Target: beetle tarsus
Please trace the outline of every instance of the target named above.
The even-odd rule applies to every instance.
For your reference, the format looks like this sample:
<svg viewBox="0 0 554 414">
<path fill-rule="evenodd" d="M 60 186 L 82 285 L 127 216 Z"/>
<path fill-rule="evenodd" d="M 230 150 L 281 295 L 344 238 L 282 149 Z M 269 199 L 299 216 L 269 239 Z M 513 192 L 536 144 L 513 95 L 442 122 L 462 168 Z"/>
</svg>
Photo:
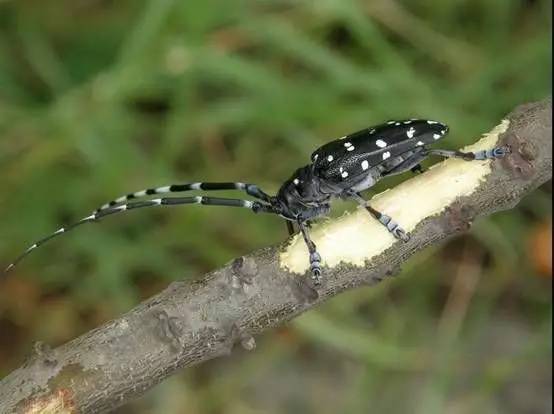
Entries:
<svg viewBox="0 0 554 414">
<path fill-rule="evenodd" d="M 408 235 L 404 229 L 398 226 L 392 232 L 393 235 L 398 239 L 402 240 L 403 242 L 407 242 L 410 240 L 410 236 Z"/>
<path fill-rule="evenodd" d="M 321 277 L 322 271 L 321 273 L 321 268 L 317 267 L 318 268 L 313 268 L 311 269 L 312 275 L 311 277 L 314 284 L 314 285 L 318 286 L 321 285 Z"/>
<path fill-rule="evenodd" d="M 321 258 L 320 254 L 316 251 L 315 251 L 311 253 L 310 254 L 310 268 L 312 275 L 312 281 L 313 279 L 315 285 L 320 285 L 321 283 L 321 276 L 322 272 L 321 267 Z"/>
<path fill-rule="evenodd" d="M 501 147 L 497 147 L 492 150 L 492 155 L 496 158 L 502 158 L 511 153 L 511 148 L 508 146 L 503 146 Z"/>
<path fill-rule="evenodd" d="M 406 242 L 410 239 L 405 230 L 395 221 L 389 216 L 382 213 L 378 220 L 383 224 L 394 237 L 403 241 Z"/>
<path fill-rule="evenodd" d="M 473 154 L 475 154 L 475 160 L 480 160 L 497 159 L 505 157 L 506 155 L 510 153 L 510 149 L 509 148 L 505 146 L 506 147 L 497 147 L 492 149 L 486 150 L 477 151 Z"/>
</svg>

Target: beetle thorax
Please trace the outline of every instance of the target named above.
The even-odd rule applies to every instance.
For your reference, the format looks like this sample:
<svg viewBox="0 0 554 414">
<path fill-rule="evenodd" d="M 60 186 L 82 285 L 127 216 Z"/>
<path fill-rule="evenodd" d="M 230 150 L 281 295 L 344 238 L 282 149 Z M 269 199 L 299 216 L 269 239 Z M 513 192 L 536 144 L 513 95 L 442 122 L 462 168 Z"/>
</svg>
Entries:
<svg viewBox="0 0 554 414">
<path fill-rule="evenodd" d="M 330 194 L 326 194 L 321 191 L 321 180 L 314 174 L 312 164 L 300 168 L 282 185 L 277 194 L 277 199 L 283 210 L 283 215 L 289 218 L 294 218 L 307 210 L 321 207 L 322 204 L 327 204 L 330 198 Z"/>
</svg>

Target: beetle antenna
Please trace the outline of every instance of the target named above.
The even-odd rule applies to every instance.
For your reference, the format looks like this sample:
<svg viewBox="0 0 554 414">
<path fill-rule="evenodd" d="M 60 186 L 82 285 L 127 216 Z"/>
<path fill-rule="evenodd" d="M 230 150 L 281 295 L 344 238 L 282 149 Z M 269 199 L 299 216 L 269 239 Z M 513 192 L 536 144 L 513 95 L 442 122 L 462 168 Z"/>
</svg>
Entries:
<svg viewBox="0 0 554 414">
<path fill-rule="evenodd" d="M 167 194 L 171 193 L 193 191 L 197 190 L 206 191 L 231 190 L 236 190 L 243 191 L 247 194 L 262 201 L 270 203 L 272 197 L 261 190 L 257 185 L 239 182 L 197 182 L 193 183 L 176 184 L 165 186 L 146 189 L 131 193 L 117 198 L 101 206 L 96 212 L 100 212 L 109 208 L 133 199 L 154 195 Z"/>
<path fill-rule="evenodd" d="M 142 201 L 132 202 L 114 207 L 110 207 L 97 211 L 75 223 L 61 228 L 47 236 L 37 241 L 21 254 L 5 269 L 4 274 L 8 273 L 20 262 L 33 251 L 48 241 L 56 237 L 66 233 L 86 223 L 98 221 L 106 216 L 138 208 L 161 206 L 165 206 L 195 204 L 232 207 L 240 207 L 249 209 L 255 213 L 263 212 L 268 213 L 279 214 L 276 208 L 269 204 L 258 201 L 254 201 L 238 199 L 196 196 L 194 197 L 178 197 L 172 198 L 168 197 Z"/>
</svg>

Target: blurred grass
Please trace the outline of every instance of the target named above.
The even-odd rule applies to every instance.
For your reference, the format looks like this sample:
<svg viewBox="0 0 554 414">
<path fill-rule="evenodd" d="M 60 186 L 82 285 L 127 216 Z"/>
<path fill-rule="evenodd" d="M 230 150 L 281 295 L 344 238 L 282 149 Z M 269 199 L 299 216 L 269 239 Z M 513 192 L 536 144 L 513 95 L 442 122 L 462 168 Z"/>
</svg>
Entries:
<svg viewBox="0 0 554 414">
<path fill-rule="evenodd" d="M 392 117 L 430 117 L 450 124 L 452 132 L 445 145 L 454 149 L 474 140 L 518 104 L 543 98 L 551 92 L 550 2 L 545 0 L 373 1 L 342 0 L 206 2 L 94 0 L 29 2 L 0 1 L 0 213 L 0 256 L 4 264 L 36 238 L 78 218 L 120 193 L 179 181 L 224 180 L 253 181 L 274 192 L 296 166 L 305 164 L 311 151 L 323 142 Z M 256 353 L 213 362 L 182 373 L 121 412 L 198 413 L 364 412 L 413 413 L 544 412 L 551 408 L 551 277 L 541 277 L 528 247 L 538 231 L 551 225 L 550 184 L 523 201 L 518 208 L 478 223 L 470 234 L 421 253 L 407 264 L 401 277 L 376 287 L 349 292 L 273 334 L 262 337 Z M 281 221 L 236 210 L 184 208 L 167 211 L 140 211 L 85 228 L 43 247 L 20 266 L 0 288 L 0 368 L 5 375 L 19 364 L 34 339 L 60 344 L 131 307 L 175 279 L 195 277 L 239 255 L 286 238 Z M 379 191 L 405 178 L 401 177 L 379 185 Z"/>
</svg>

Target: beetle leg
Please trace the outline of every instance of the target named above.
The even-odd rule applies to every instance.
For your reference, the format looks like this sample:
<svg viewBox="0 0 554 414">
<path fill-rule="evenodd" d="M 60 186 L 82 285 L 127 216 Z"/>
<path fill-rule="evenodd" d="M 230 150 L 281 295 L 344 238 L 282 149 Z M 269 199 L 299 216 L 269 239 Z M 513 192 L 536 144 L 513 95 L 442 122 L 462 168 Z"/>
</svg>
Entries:
<svg viewBox="0 0 554 414">
<path fill-rule="evenodd" d="M 411 172 L 415 174 L 421 174 L 425 172 L 425 169 L 420 165 L 422 164 L 418 164 L 416 165 L 410 169 Z"/>
<path fill-rule="evenodd" d="M 361 205 L 375 218 L 383 225 L 384 225 L 391 234 L 396 238 L 406 242 L 410 241 L 410 237 L 404 229 L 394 220 L 389 216 L 377 210 L 370 206 L 366 200 L 358 193 L 349 193 L 348 196 L 354 199 Z"/>
<path fill-rule="evenodd" d="M 289 236 L 293 235 L 295 232 L 294 226 L 292 222 L 290 220 L 286 220 L 286 225 Z"/>
<path fill-rule="evenodd" d="M 380 223 L 384 225 L 391 234 L 396 238 L 406 242 L 410 241 L 410 237 L 404 229 L 395 221 L 389 216 L 385 214 L 380 212 L 372 207 L 366 203 L 365 207 L 371 215 L 375 217 Z"/>
<path fill-rule="evenodd" d="M 400 174 L 407 171 L 423 173 L 423 170 L 420 164 L 424 159 L 428 157 L 428 153 L 424 147 L 418 147 L 412 151 L 409 151 L 409 155 L 402 155 L 403 160 L 399 163 L 388 166 L 386 163 L 382 164 L 385 170 L 381 172 L 382 176 L 390 176 Z"/>
<path fill-rule="evenodd" d="M 510 148 L 506 146 L 502 147 L 496 147 L 492 149 L 486 150 L 482 150 L 474 152 L 466 152 L 449 150 L 433 149 L 429 149 L 427 152 L 428 155 L 438 155 L 447 158 L 460 158 L 466 160 L 466 161 L 479 160 L 495 159 L 502 158 L 511 152 Z"/>
<path fill-rule="evenodd" d="M 315 243 L 311 240 L 306 223 L 298 220 L 298 224 L 309 252 L 310 268 L 312 275 L 312 280 L 316 286 L 321 284 L 321 257 L 317 250 Z"/>
</svg>

